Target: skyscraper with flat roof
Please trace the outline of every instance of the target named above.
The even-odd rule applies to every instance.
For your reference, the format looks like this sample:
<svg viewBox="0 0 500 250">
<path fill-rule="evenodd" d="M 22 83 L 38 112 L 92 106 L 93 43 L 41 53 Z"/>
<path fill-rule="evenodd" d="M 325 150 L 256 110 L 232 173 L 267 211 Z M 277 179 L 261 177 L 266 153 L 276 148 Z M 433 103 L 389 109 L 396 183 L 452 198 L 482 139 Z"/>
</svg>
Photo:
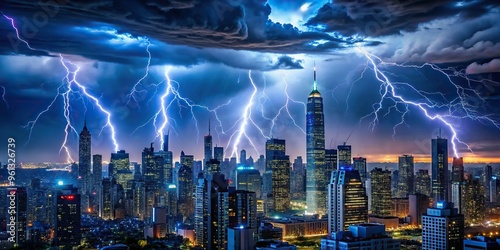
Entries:
<svg viewBox="0 0 500 250">
<path fill-rule="evenodd" d="M 432 197 L 435 202 L 442 201 L 449 201 L 449 197 L 448 192 L 449 187 L 448 154 L 448 140 L 439 136 L 435 139 L 432 139 L 432 163 L 431 168 L 432 172 L 431 176 L 432 190 Z"/>
<path fill-rule="evenodd" d="M 365 223 L 368 221 L 368 198 L 364 187 L 357 170 L 353 170 L 352 167 L 342 167 L 332 172 L 331 182 L 328 186 L 328 234 L 339 231 L 346 231 L 350 225 Z"/>
<path fill-rule="evenodd" d="M 438 201 L 435 207 L 427 209 L 427 213 L 422 216 L 422 249 L 430 250 L 433 249 L 439 250 L 458 249 L 463 249 L 464 221 L 464 216 L 461 214 L 454 208 L 452 203 Z"/>
<path fill-rule="evenodd" d="M 371 182 L 371 211 L 373 215 L 388 216 L 391 214 L 392 205 L 391 200 L 391 190 L 390 186 L 391 182 L 391 171 L 386 169 L 384 170 L 380 168 L 375 168 L 370 172 Z"/>
<path fill-rule="evenodd" d="M 399 157 L 399 162 L 398 166 L 399 174 L 397 189 L 396 193 L 396 197 L 401 198 L 407 198 L 409 195 L 414 193 L 414 160 L 413 156 L 409 155 L 403 155 Z"/>
<path fill-rule="evenodd" d="M 290 209 L 290 161 L 289 157 L 286 153 L 285 140 L 272 138 L 266 141 L 266 168 L 271 170 L 272 174 L 272 194 L 274 202 L 274 210 L 280 212 L 284 212 Z"/>
<path fill-rule="evenodd" d="M 306 176 L 306 193 L 307 213 L 326 214 L 326 202 L 328 178 L 326 175 L 325 166 L 325 133 L 324 124 L 323 101 L 320 93 L 317 89 L 316 76 L 316 68 L 314 68 L 314 78 L 313 89 L 309 95 L 307 103 L 306 126 L 306 167 L 307 171 Z"/>
</svg>

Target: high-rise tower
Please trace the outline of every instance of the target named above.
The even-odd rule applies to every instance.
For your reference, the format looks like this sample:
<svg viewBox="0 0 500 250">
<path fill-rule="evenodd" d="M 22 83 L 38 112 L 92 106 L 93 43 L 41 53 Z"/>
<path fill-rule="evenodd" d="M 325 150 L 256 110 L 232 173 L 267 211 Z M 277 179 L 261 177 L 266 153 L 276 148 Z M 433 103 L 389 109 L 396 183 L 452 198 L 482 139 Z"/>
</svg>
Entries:
<svg viewBox="0 0 500 250">
<path fill-rule="evenodd" d="M 306 192 L 307 212 L 309 213 L 326 214 L 326 204 L 328 177 L 326 176 L 325 165 L 325 135 L 324 124 L 323 101 L 320 93 L 317 89 L 316 76 L 316 69 L 314 66 L 314 81 L 313 89 L 309 95 L 307 104 L 306 125 L 306 156 L 307 154 Z"/>
<path fill-rule="evenodd" d="M 431 165 L 432 173 L 431 177 L 432 193 L 432 197 L 435 202 L 442 201 L 448 201 L 448 183 L 449 179 L 448 175 L 448 146 L 447 139 L 438 136 L 436 139 L 432 139 L 432 167 Z"/>
<path fill-rule="evenodd" d="M 210 120 L 209 119 L 208 128 L 208 135 L 204 136 L 204 159 L 203 164 L 205 170 L 207 163 L 207 162 L 214 158 L 212 151 L 213 151 L 212 146 L 212 140 L 210 124 Z"/>
<path fill-rule="evenodd" d="M 79 190 L 82 195 L 81 198 L 82 204 L 81 204 L 85 212 L 89 206 L 89 197 L 91 186 L 91 135 L 86 125 L 86 120 L 84 126 L 80 134 L 79 139 L 79 158 L 78 173 L 79 179 L 78 177 Z"/>
<path fill-rule="evenodd" d="M 266 166 L 268 170 L 271 170 L 272 174 L 272 193 L 274 201 L 274 210 L 278 212 L 285 212 L 290 209 L 290 162 L 289 157 L 286 153 L 285 146 L 285 140 L 272 138 L 266 141 Z"/>
</svg>

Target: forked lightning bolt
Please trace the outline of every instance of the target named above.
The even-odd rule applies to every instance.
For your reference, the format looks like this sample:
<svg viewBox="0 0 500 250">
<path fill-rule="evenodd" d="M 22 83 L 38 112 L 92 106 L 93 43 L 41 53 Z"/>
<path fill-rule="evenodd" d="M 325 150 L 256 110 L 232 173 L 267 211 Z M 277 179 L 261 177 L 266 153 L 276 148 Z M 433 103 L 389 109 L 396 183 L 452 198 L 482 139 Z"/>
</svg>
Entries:
<svg viewBox="0 0 500 250">
<path fill-rule="evenodd" d="M 469 79 L 458 71 L 452 70 L 455 76 L 467 78 L 469 83 L 469 88 L 465 88 L 453 82 L 450 75 L 436 65 L 427 63 L 420 66 L 403 65 L 385 62 L 380 58 L 366 51 L 366 50 L 358 46 L 358 51 L 365 56 L 374 72 L 376 78 L 381 84 L 380 90 L 381 98 L 379 102 L 373 105 L 373 111 L 362 119 L 373 115 L 374 117 L 370 124 L 371 129 L 379 122 L 379 114 L 383 107 L 384 100 L 391 100 L 394 104 L 388 108 L 388 113 L 392 109 L 397 110 L 401 115 L 401 120 L 394 128 L 394 133 L 397 126 L 404 123 L 405 116 L 409 111 L 410 106 L 419 109 L 429 120 L 438 120 L 448 128 L 452 135 L 451 142 L 454 156 L 459 157 L 457 145 L 461 144 L 467 147 L 470 152 L 473 153 L 471 147 L 460 139 L 457 130 L 453 124 L 453 120 L 466 118 L 489 123 L 500 129 L 500 123 L 491 118 L 490 115 L 479 115 L 477 109 L 478 107 L 469 105 L 466 101 L 466 98 L 471 96 L 467 92 L 474 93 L 475 97 L 483 102 L 485 101 L 477 91 L 473 90 L 470 81 L 481 82 L 478 80 L 473 80 Z M 445 99 L 443 95 L 439 93 L 430 93 L 418 90 L 410 84 L 399 82 L 395 83 L 390 80 L 387 73 L 380 69 L 379 65 L 420 68 L 429 67 L 445 75 L 449 81 L 456 89 L 457 97 L 448 103 L 433 101 L 431 96 L 436 95 L 440 95 Z M 403 85 L 408 87 L 424 100 L 416 101 L 410 100 L 399 93 L 397 85 Z M 434 109 L 446 109 L 446 112 L 439 112 Z M 404 109 L 400 110 L 401 105 Z"/>
<path fill-rule="evenodd" d="M 119 147 L 115 138 L 115 129 L 111 122 L 111 113 L 109 112 L 100 104 L 99 99 L 90 94 L 85 87 L 76 81 L 76 77 L 79 67 L 76 65 L 65 60 L 60 54 L 60 61 L 64 68 L 66 69 L 67 73 L 63 80 L 65 81 L 57 88 L 57 93 L 48 106 L 36 116 L 34 120 L 30 121 L 23 127 L 29 129 L 29 135 L 26 144 L 29 143 L 34 127 L 42 115 L 50 110 L 59 97 L 61 97 L 63 101 L 63 115 L 66 121 L 64 132 L 65 134 L 64 139 L 60 148 L 60 151 L 64 150 L 67 156 L 67 163 L 74 162 L 71 156 L 70 151 L 67 145 L 69 134 L 73 132 L 78 136 L 78 134 L 71 121 L 71 100 L 73 95 L 81 96 L 82 94 L 92 101 L 107 118 L 107 123 L 102 127 L 101 132 L 105 127 L 109 127 L 112 135 L 111 138 L 117 151 Z M 3 15 L 10 23 L 16 34 L 18 40 L 24 43 L 30 50 L 37 51 L 41 51 L 49 53 L 49 51 L 32 48 L 27 41 L 20 37 L 18 29 L 15 24 L 15 20 L 14 19 L 3 14 Z M 76 92 L 71 88 L 74 84 L 81 90 Z M 77 69 L 75 70 L 71 70 L 67 67 L 68 64 Z"/>
<path fill-rule="evenodd" d="M 147 44 L 146 47 L 146 51 L 148 55 L 148 59 L 145 72 L 145 75 L 142 77 L 136 82 L 127 96 L 128 100 L 127 105 L 133 100 L 136 104 L 138 104 L 138 100 L 136 99 L 136 95 L 141 93 L 148 92 L 145 90 L 138 90 L 139 85 L 148 77 L 151 63 L 151 53 L 149 49 L 152 44 L 149 40 L 149 39 L 146 38 L 145 40 Z"/>
</svg>

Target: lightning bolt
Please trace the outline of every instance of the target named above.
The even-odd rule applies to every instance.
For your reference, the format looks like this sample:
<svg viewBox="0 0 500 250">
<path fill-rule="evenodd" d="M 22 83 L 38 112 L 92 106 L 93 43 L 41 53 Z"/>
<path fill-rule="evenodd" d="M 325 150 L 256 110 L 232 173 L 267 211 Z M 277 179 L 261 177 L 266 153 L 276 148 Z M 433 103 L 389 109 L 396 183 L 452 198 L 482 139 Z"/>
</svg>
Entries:
<svg viewBox="0 0 500 250">
<path fill-rule="evenodd" d="M 64 132 L 64 138 L 61 146 L 59 152 L 64 150 L 66 154 L 68 163 L 74 162 L 69 149 L 67 145 L 70 133 L 75 133 L 78 137 L 78 134 L 71 121 L 71 101 L 73 94 L 77 95 L 81 97 L 82 93 L 96 105 L 107 117 L 107 123 L 102 128 L 99 134 L 99 137 L 105 127 L 109 127 L 112 135 L 111 137 L 116 151 L 117 151 L 119 147 L 115 137 L 115 129 L 111 122 L 111 113 L 108 111 L 100 104 L 99 99 L 90 94 L 85 87 L 76 80 L 76 76 L 80 68 L 80 67 L 64 59 L 62 55 L 59 55 L 61 64 L 66 70 L 66 75 L 63 79 L 63 83 L 57 88 L 57 92 L 55 96 L 46 108 L 37 115 L 34 120 L 30 121 L 22 127 L 29 130 L 28 140 L 25 145 L 29 143 L 34 127 L 42 115 L 49 111 L 53 106 L 60 96 L 63 101 L 63 115 L 66 121 Z M 31 51 L 43 51 L 49 53 L 49 51 L 41 50 L 31 47 L 27 40 L 20 37 L 18 29 L 15 24 L 15 20 L 12 18 L 2 14 L 10 23 L 16 34 L 18 40 L 24 43 Z M 80 89 L 80 91 L 76 92 L 72 89 L 73 85 Z M 70 70 L 68 64 L 77 69 L 75 70 Z"/>
<path fill-rule="evenodd" d="M 448 68 L 447 70 L 452 71 L 454 76 L 464 77 L 468 79 L 469 88 L 465 88 L 453 82 L 450 75 L 436 65 L 427 63 L 422 65 L 403 65 L 385 62 L 380 58 L 366 51 L 366 50 L 358 46 L 357 50 L 368 60 L 377 80 L 381 83 L 380 90 L 381 100 L 373 105 L 373 111 L 369 114 L 361 119 L 372 116 L 374 117 L 370 124 L 372 130 L 379 120 L 379 114 L 383 107 L 383 102 L 386 100 L 392 101 L 394 105 L 389 107 L 388 112 L 392 109 L 398 111 L 401 115 L 401 121 L 393 127 L 394 135 L 396 132 L 396 127 L 404 123 L 405 116 L 409 111 L 410 106 L 419 109 L 429 120 L 437 120 L 447 127 L 452 134 L 451 141 L 454 156 L 458 157 L 459 153 L 457 147 L 458 144 L 464 145 L 473 155 L 474 153 L 468 144 L 459 139 L 457 130 L 454 126 L 452 121 L 455 119 L 462 119 L 467 118 L 489 123 L 500 129 L 500 124 L 488 115 L 479 115 L 474 106 L 469 105 L 465 99 L 471 95 L 467 92 L 472 92 L 482 103 L 486 101 L 481 97 L 478 92 L 472 89 L 470 81 L 480 82 L 477 80 L 467 78 L 463 72 Z M 448 103 L 433 101 L 429 95 L 440 95 L 445 99 L 443 95 L 439 93 L 431 93 L 418 90 L 408 83 L 392 82 L 387 75 L 379 66 L 380 65 L 418 68 L 429 67 L 445 75 L 449 81 L 456 89 L 458 97 Z M 424 100 L 416 101 L 410 100 L 402 96 L 398 91 L 398 85 L 402 85 L 408 87 Z M 441 114 L 437 114 L 434 109 L 444 108 L 448 110 Z M 399 109 L 403 106 L 403 110 Z M 464 115 L 459 114 L 464 112 Z"/>
<path fill-rule="evenodd" d="M 112 142 L 113 143 L 115 152 L 119 150 L 119 146 L 116 137 L 116 131 L 114 126 L 111 121 L 112 116 L 110 112 L 103 107 L 98 98 L 97 98 L 89 93 L 86 87 L 77 81 L 76 77 L 81 68 L 77 65 L 64 58 L 61 54 L 59 54 L 61 63 L 66 70 L 67 73 L 65 78 L 68 84 L 75 84 L 82 92 L 86 97 L 93 101 L 93 102 L 98 108 L 101 112 L 105 114 L 106 118 L 106 123 L 102 127 L 98 136 L 100 136 L 105 128 L 107 127 L 110 129 Z M 74 70 L 70 69 L 68 65 L 70 65 L 75 68 Z"/>
<path fill-rule="evenodd" d="M 1 86 L 0 85 L 0 89 L 1 87 L 3 91 L 2 94 L 2 99 L 5 104 L 6 104 L 7 108 L 9 108 L 9 105 L 7 101 L 6 102 L 5 94 L 6 96 L 6 91 L 5 87 Z"/>
<path fill-rule="evenodd" d="M 137 104 L 138 104 L 138 100 L 136 99 L 136 95 L 141 93 L 148 92 L 145 90 L 139 90 L 137 89 L 141 82 L 147 78 L 149 74 L 149 70 L 151 62 L 151 53 L 149 49 L 152 44 L 149 40 L 149 39 L 146 38 L 145 40 L 147 44 L 146 47 L 146 51 L 148 55 L 148 59 L 144 76 L 141 77 L 134 85 L 131 90 L 127 95 L 128 100 L 127 102 L 127 106 L 132 100 Z"/>
<path fill-rule="evenodd" d="M 268 137 L 272 137 L 272 133 L 274 128 L 276 125 L 276 120 L 281 116 L 282 112 L 286 112 L 286 116 L 291 119 L 293 125 L 297 128 L 305 135 L 306 133 L 302 127 L 298 125 L 295 119 L 292 115 L 289 109 L 290 102 L 302 105 L 304 109 L 304 116 L 306 113 L 306 109 L 307 111 L 306 105 L 305 103 L 295 100 L 291 98 L 288 92 L 289 85 L 286 79 L 287 75 L 285 72 L 282 81 L 284 84 L 284 88 L 283 93 L 285 94 L 286 98 L 285 102 L 278 110 L 278 111 L 274 117 L 269 120 L 271 121 L 270 136 Z"/>
<path fill-rule="evenodd" d="M 256 152 L 259 154 L 259 152 L 257 148 L 251 139 L 246 132 L 246 129 L 249 122 L 251 123 L 259 129 L 261 134 L 264 134 L 260 128 L 251 118 L 254 99 L 258 91 L 257 87 L 252 78 L 251 74 L 251 70 L 248 71 L 248 77 L 253 88 L 254 89 L 247 104 L 246 104 L 242 114 L 241 118 L 237 120 L 235 124 L 240 123 L 239 129 L 234 132 L 230 137 L 226 147 L 226 151 L 233 140 L 233 137 L 236 136 L 233 144 L 231 153 L 231 157 L 238 157 L 238 147 L 241 141 L 242 137 L 245 137 Z"/>
</svg>

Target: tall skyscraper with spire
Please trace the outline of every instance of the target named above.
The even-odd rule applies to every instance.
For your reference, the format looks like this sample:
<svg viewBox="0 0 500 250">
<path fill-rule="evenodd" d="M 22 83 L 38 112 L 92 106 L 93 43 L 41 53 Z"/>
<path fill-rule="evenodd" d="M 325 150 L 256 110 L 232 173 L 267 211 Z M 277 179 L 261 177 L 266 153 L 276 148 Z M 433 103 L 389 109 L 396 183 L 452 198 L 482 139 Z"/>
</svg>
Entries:
<svg viewBox="0 0 500 250">
<path fill-rule="evenodd" d="M 91 186 L 91 135 L 86 125 L 86 120 L 84 126 L 80 134 L 79 139 L 79 153 L 78 176 L 79 190 L 82 198 L 81 200 L 82 204 L 81 204 L 85 212 L 89 207 L 89 197 Z"/>
<path fill-rule="evenodd" d="M 208 161 L 209 161 L 215 157 L 213 157 L 212 148 L 212 137 L 210 132 L 211 132 L 210 120 L 209 119 L 208 128 L 208 135 L 204 136 L 204 160 L 203 165 L 205 169 L 206 166 Z"/>
<path fill-rule="evenodd" d="M 326 214 L 326 204 L 328 180 L 325 169 L 325 135 L 324 124 L 323 101 L 320 93 L 317 89 L 316 74 L 316 67 L 314 67 L 314 76 L 313 89 L 308 98 L 306 120 L 306 154 L 307 156 L 306 191 L 307 213 L 314 213 L 323 215 Z"/>
</svg>

